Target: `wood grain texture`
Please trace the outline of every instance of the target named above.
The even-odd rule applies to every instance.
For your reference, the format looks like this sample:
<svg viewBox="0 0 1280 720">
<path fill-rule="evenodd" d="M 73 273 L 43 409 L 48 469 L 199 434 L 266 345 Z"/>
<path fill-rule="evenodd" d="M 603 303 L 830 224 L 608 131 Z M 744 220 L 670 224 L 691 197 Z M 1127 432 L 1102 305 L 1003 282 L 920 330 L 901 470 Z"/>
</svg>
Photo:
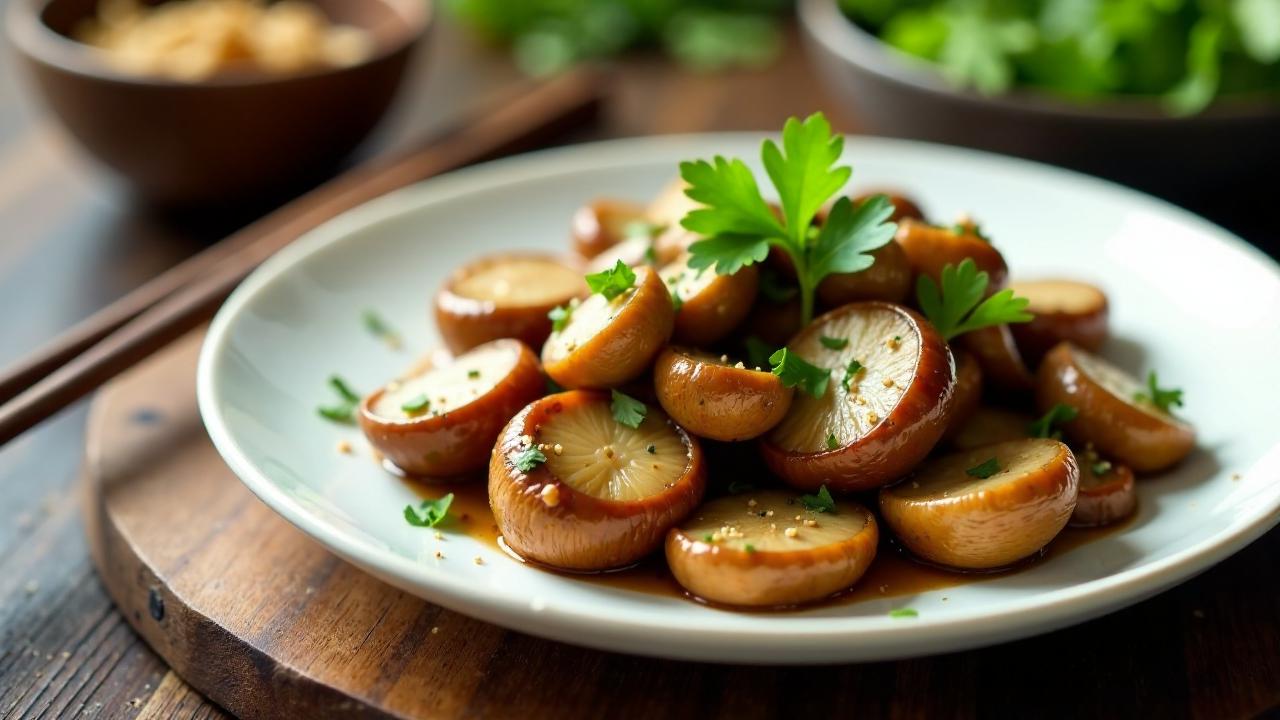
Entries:
<svg viewBox="0 0 1280 720">
<path fill-rule="evenodd" d="M 520 707 L 519 717 L 557 716 L 563 702 L 622 717 L 777 717 L 819 712 L 876 717 L 1076 716 L 1201 718 L 1250 717 L 1280 703 L 1276 664 L 1280 649 L 1280 532 L 1274 531 L 1204 575 L 1124 612 L 1050 635 L 980 651 L 898 663 L 822 668 L 734 668 L 655 661 L 583 651 L 518 635 L 455 637 L 444 656 L 420 657 L 396 666 L 390 675 L 427 673 L 440 661 L 467 687 L 450 693 L 454 717 L 498 717 Z M 0 451 L 0 718 L 223 718 L 223 711 L 178 679 L 114 609 L 87 556 L 76 484 L 86 411 L 78 406 Z M 107 178 L 96 173 L 21 96 L 12 62 L 0 64 L 0 297 L 0 364 L 10 362 L 71 324 L 255 216 L 244 208 L 196 218 L 158 216 L 137 205 Z M 781 65 L 766 71 L 701 77 L 644 56 L 624 62 L 603 136 L 728 129 L 774 130 L 788 114 L 829 107 L 793 40 Z M 370 150 L 393 149 L 454 117 L 516 77 L 503 57 L 475 47 L 443 29 L 408 93 Z M 1275 183 L 1244 182 L 1207 191 L 1194 208 L 1277 255 L 1280 245 L 1270 200 Z M 855 118 L 839 117 L 837 127 L 856 132 Z M 333 643 L 328 652 L 340 658 L 348 648 Z M 445 690 L 428 688 L 429 697 L 443 697 Z"/>
</svg>

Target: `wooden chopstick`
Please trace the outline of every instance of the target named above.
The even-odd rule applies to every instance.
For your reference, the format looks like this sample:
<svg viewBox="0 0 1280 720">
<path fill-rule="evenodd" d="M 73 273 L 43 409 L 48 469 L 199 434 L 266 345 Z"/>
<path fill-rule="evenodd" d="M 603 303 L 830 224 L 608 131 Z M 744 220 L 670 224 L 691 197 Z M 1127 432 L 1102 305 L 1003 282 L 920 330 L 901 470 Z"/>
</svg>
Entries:
<svg viewBox="0 0 1280 720">
<path fill-rule="evenodd" d="M 0 445 L 3 445 L 208 319 L 235 286 L 265 259 L 302 234 L 346 210 L 391 191 L 462 166 L 541 146 L 598 116 L 604 84 L 598 72 L 585 69 L 571 72 L 531 88 L 526 86 L 497 98 L 454 130 L 416 150 L 359 166 L 315 189 L 161 275 L 76 326 L 24 360 L 0 374 Z"/>
</svg>

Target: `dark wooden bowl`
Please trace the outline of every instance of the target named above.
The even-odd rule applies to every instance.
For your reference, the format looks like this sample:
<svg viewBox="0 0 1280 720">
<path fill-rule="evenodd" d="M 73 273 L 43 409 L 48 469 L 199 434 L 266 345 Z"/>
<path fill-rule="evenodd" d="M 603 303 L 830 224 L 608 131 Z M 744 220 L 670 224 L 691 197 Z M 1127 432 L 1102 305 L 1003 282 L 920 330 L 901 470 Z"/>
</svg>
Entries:
<svg viewBox="0 0 1280 720">
<path fill-rule="evenodd" d="M 870 132 L 981 148 L 1068 166 L 1166 194 L 1180 195 L 1259 173 L 1280 160 L 1280 103 L 1261 99 L 1224 99 L 1194 117 L 1169 116 L 1155 99 L 1134 98 L 1083 104 L 1028 90 L 992 97 L 953 87 L 927 62 L 901 53 L 855 25 L 840 12 L 836 0 L 798 0 L 798 11 L 806 44 L 831 94 L 850 108 Z"/>
<path fill-rule="evenodd" d="M 143 198 L 162 205 L 195 206 L 252 201 L 332 171 L 373 129 L 390 104 L 400 84 L 408 59 L 429 26 L 429 3 L 425 0 L 313 0 L 332 20 L 366 29 L 373 36 L 376 50 L 367 61 L 348 67 L 280 75 L 248 70 L 228 72 L 195 83 L 122 73 L 105 63 L 100 51 L 71 39 L 70 30 L 94 11 L 96 0 L 11 0 L 7 21 L 9 35 L 45 101 L 70 132 L 94 157 L 126 178 Z"/>
</svg>

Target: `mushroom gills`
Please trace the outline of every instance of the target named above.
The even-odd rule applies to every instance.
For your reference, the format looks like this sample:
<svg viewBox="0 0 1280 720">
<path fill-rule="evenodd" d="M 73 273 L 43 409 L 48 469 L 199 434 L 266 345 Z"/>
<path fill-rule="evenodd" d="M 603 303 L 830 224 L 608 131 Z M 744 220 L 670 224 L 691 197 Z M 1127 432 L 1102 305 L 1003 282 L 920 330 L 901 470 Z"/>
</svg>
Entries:
<svg viewBox="0 0 1280 720">
<path fill-rule="evenodd" d="M 452 289 L 458 295 L 479 300 L 490 301 L 500 306 L 539 306 L 562 301 L 577 294 L 583 287 L 581 275 L 572 268 L 552 260 L 533 257 L 513 257 L 486 265 L 455 282 Z"/>
<path fill-rule="evenodd" d="M 548 470 L 560 481 L 577 491 L 602 499 L 625 501 L 639 500 L 656 495 L 671 487 L 684 475 L 689 463 L 689 449 L 661 413 L 650 408 L 638 428 L 633 429 L 617 421 L 604 403 L 585 404 L 573 412 L 560 413 L 537 432 L 536 441 L 543 447 Z"/>
<path fill-rule="evenodd" d="M 411 421 L 426 416 L 440 416 L 457 409 L 488 393 L 509 374 L 520 358 L 503 342 L 480 347 L 445 365 L 429 369 L 421 374 L 390 383 L 370 409 L 376 416 L 389 420 Z"/>
</svg>

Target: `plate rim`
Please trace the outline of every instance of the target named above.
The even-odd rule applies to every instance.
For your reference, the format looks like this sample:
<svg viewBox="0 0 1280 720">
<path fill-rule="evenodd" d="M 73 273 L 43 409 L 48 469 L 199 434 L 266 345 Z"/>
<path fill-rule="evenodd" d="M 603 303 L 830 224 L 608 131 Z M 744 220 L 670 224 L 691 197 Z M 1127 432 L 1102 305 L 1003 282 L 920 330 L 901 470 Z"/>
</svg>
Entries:
<svg viewBox="0 0 1280 720">
<path fill-rule="evenodd" d="M 890 617 L 843 617 L 790 615 L 748 629 L 686 624 L 657 628 L 650 622 L 630 620 L 606 609 L 558 606 L 552 598 L 538 605 L 484 589 L 474 589 L 464 579 L 405 559 L 328 523 L 288 495 L 240 449 L 218 404 L 217 358 L 225 351 L 235 319 L 252 300 L 297 264 L 349 239 L 351 235 L 411 212 L 501 184 L 514 184 L 564 174 L 652 163 L 655 149 L 667 155 L 678 149 L 760 141 L 775 132 L 715 132 L 616 139 L 551 148 L 479 164 L 420 182 L 364 203 L 308 231 L 260 265 L 230 294 L 210 325 L 201 348 L 197 372 L 197 399 L 201 417 L 215 448 L 232 471 L 262 502 L 329 550 L 391 584 L 436 604 L 516 630 L 575 644 L 628 653 L 724 662 L 751 662 L 741 654 L 745 642 L 778 654 L 760 662 L 785 663 L 904 657 L 979 646 L 1040 633 L 1085 620 L 1140 601 L 1202 571 L 1232 555 L 1280 522 L 1280 497 L 1233 516 L 1230 523 L 1201 542 L 1158 560 L 1090 581 L 1009 600 L 998 614 L 960 611 L 943 616 L 921 616 L 908 623 Z M 948 161 L 975 162 L 1055 176 L 1055 180 L 1111 192 L 1125 201 L 1153 208 L 1182 225 L 1194 227 L 1216 242 L 1242 252 L 1280 284 L 1280 266 L 1265 253 L 1220 226 L 1164 200 L 1094 176 L 1018 158 L 933 143 L 846 134 L 846 150 L 868 145 L 932 153 Z M 1248 472 L 1264 472 L 1280 480 L 1280 445 L 1278 441 L 1255 459 Z M 534 627 L 510 621 L 514 615 L 537 618 Z M 589 624 L 602 634 L 584 638 L 583 624 Z M 658 637 L 671 641 L 659 649 L 653 647 Z"/>
</svg>

